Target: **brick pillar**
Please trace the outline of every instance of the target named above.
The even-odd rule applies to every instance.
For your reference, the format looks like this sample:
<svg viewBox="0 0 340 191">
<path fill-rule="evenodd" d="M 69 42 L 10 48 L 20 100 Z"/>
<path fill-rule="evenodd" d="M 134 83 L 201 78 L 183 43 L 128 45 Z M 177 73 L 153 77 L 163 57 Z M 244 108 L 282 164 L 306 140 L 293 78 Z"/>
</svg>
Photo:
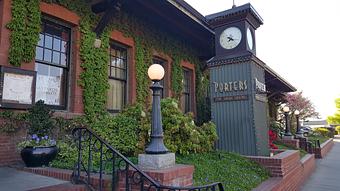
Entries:
<svg viewBox="0 0 340 191">
<path fill-rule="evenodd" d="M 172 167 L 158 170 L 143 170 L 143 171 L 156 181 L 163 185 L 170 186 L 191 186 L 193 183 L 193 178 L 194 166 L 190 165 L 183 165 L 177 164 Z M 132 176 L 135 171 L 134 169 L 130 169 L 128 173 L 129 177 L 129 182 L 130 190 L 136 191 L 140 190 L 140 184 L 135 184 L 132 179 L 133 179 Z M 122 191 L 126 189 L 126 175 L 123 171 L 119 175 L 118 191 Z M 145 182 L 145 187 L 149 187 L 149 183 Z"/>
</svg>

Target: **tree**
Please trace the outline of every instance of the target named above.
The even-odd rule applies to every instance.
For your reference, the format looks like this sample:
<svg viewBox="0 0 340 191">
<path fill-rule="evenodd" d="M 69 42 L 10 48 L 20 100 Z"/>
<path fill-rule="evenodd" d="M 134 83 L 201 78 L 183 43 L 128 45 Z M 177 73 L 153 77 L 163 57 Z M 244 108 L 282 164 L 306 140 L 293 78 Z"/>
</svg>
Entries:
<svg viewBox="0 0 340 191">
<path fill-rule="evenodd" d="M 319 117 L 319 114 L 316 110 L 312 102 L 308 98 L 304 97 L 302 92 L 298 92 L 296 93 L 286 94 L 285 98 L 286 104 L 284 104 L 290 108 L 290 113 L 289 115 L 291 128 L 294 129 L 295 129 L 296 125 L 296 119 L 294 115 L 294 113 L 297 109 L 300 112 L 299 117 L 300 120 L 304 120 L 307 118 L 315 117 Z M 282 112 L 282 107 L 281 110 Z"/>
<path fill-rule="evenodd" d="M 335 114 L 333 116 L 329 116 L 327 119 L 328 123 L 333 124 L 340 124 L 340 98 L 337 98 L 335 101 L 336 106 L 337 110 Z"/>
</svg>

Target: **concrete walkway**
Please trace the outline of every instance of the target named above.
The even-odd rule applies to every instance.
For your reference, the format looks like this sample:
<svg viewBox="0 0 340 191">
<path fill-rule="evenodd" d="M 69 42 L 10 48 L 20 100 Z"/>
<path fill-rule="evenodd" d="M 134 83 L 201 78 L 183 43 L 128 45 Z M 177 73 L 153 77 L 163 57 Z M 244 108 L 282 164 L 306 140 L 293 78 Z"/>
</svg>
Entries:
<svg viewBox="0 0 340 191">
<path fill-rule="evenodd" d="M 340 191 L 340 138 L 338 135 L 334 140 L 334 145 L 331 151 L 327 154 L 325 158 L 321 159 L 316 160 L 316 169 L 315 171 L 306 183 L 302 189 L 302 191 Z"/>
<path fill-rule="evenodd" d="M 64 181 L 48 177 L 38 175 L 30 173 L 19 171 L 12 168 L 5 167 L 1 167 L 0 170 L 0 191 L 26 191 L 45 187 L 57 185 L 66 183 L 68 182 Z"/>
</svg>

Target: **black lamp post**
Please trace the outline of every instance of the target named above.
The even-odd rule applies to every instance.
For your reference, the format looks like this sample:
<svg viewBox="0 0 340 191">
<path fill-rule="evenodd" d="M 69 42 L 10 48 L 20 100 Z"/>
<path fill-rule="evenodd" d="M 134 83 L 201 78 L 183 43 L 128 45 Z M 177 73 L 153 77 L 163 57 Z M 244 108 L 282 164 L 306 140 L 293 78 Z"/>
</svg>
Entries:
<svg viewBox="0 0 340 191">
<path fill-rule="evenodd" d="M 152 111 L 152 118 L 151 141 L 149 145 L 147 146 L 146 150 L 146 154 L 164 154 L 168 152 L 168 150 L 165 146 L 163 140 L 163 136 L 162 119 L 161 112 L 160 99 L 161 91 L 163 88 L 160 83 L 160 81 L 164 76 L 164 69 L 161 65 L 157 64 L 154 64 L 149 67 L 148 71 L 148 75 L 149 77 L 153 82 L 150 88 L 153 92 Z"/>
<path fill-rule="evenodd" d="M 286 128 L 285 131 L 284 136 L 292 136 L 291 132 L 290 131 L 289 116 L 288 116 L 290 108 L 289 110 L 289 107 L 285 106 L 283 109 L 285 117 Z"/>
<path fill-rule="evenodd" d="M 303 135 L 303 133 L 300 128 L 299 115 L 300 113 L 297 109 L 294 113 L 294 114 L 296 117 L 296 124 L 297 122 L 296 126 L 297 124 L 296 131 L 296 135 L 301 136 Z"/>
</svg>

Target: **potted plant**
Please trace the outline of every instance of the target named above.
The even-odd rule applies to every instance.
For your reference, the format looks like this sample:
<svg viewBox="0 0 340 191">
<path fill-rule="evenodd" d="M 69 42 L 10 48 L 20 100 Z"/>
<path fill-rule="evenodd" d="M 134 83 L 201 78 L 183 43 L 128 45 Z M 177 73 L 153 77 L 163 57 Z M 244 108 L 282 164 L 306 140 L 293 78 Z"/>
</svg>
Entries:
<svg viewBox="0 0 340 191">
<path fill-rule="evenodd" d="M 53 114 L 51 110 L 46 106 L 42 100 L 39 100 L 29 111 L 27 116 L 28 130 L 28 134 L 25 140 L 19 143 L 17 147 L 21 149 L 21 156 L 27 167 L 36 167 L 40 166 L 47 165 L 56 157 L 58 150 L 56 146 L 56 142 L 51 138 L 52 134 L 52 130 L 55 125 L 55 123 L 52 117 Z"/>
</svg>

